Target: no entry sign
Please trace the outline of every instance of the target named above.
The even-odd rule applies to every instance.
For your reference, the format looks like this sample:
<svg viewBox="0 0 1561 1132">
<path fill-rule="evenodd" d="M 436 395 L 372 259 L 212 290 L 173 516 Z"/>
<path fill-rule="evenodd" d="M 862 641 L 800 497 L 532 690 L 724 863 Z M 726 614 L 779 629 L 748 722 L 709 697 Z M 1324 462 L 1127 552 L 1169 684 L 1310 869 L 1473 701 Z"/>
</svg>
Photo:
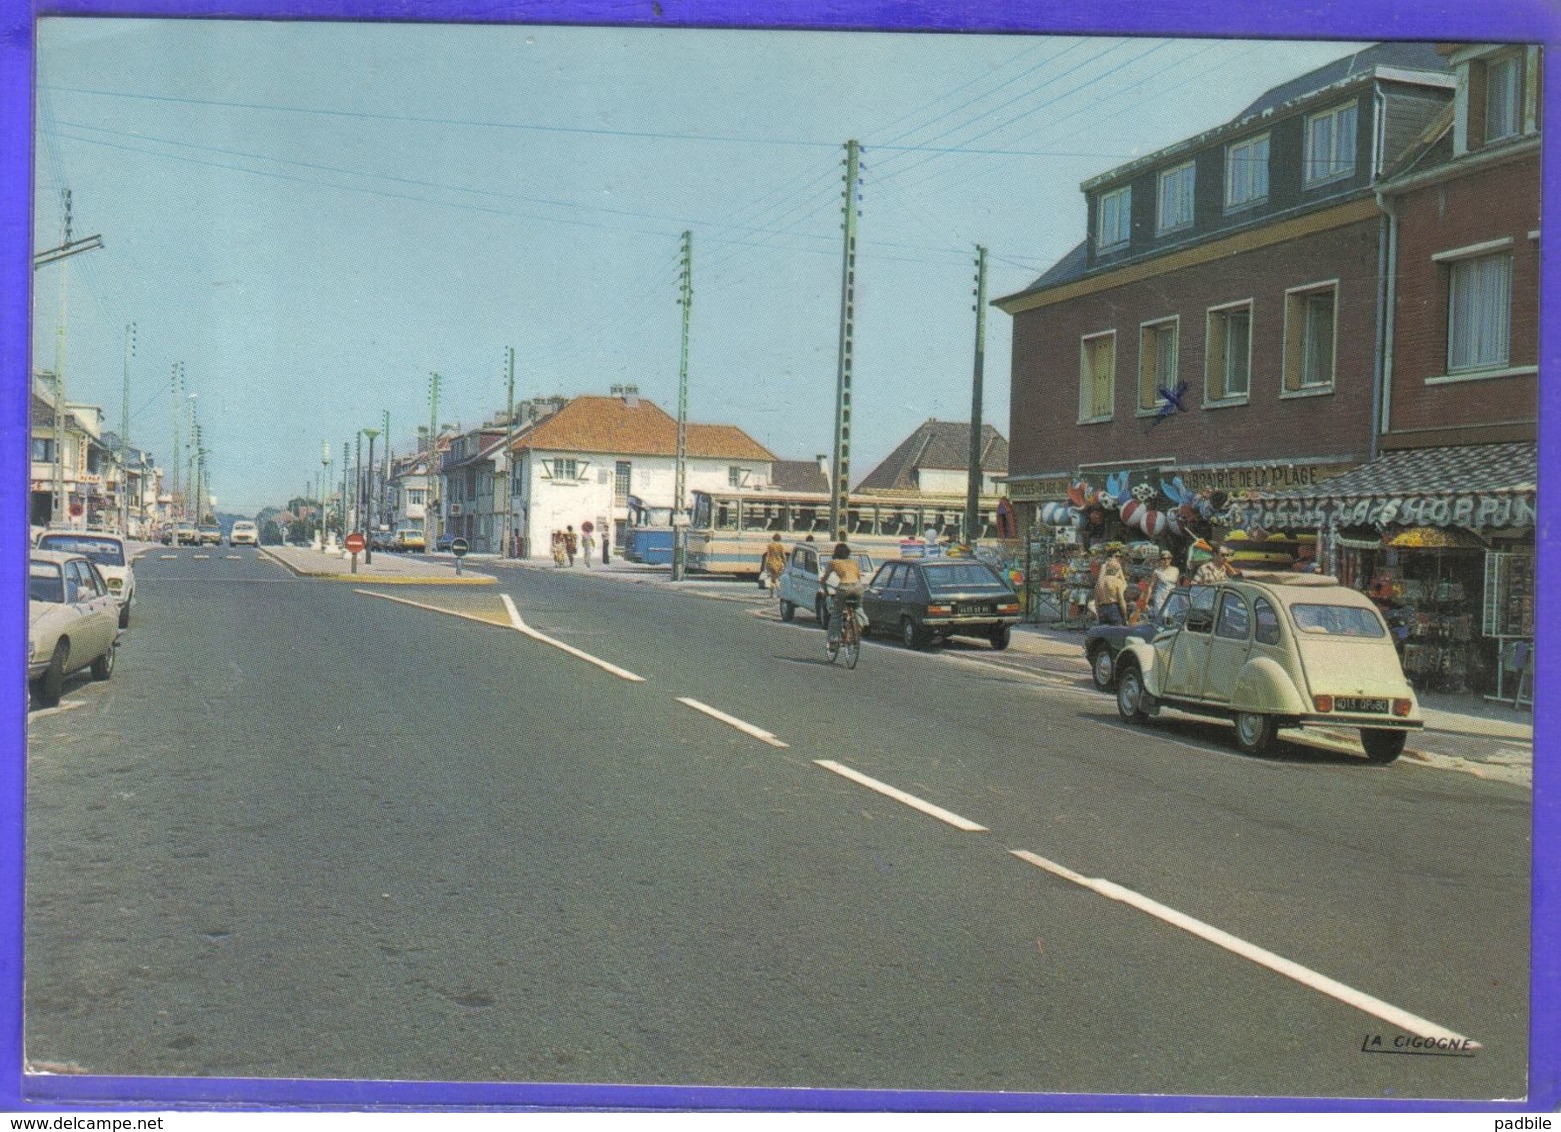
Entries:
<svg viewBox="0 0 1561 1132">
<path fill-rule="evenodd" d="M 348 535 L 345 540 L 345 545 L 347 550 L 354 555 L 362 552 L 365 548 L 366 544 L 364 536 L 360 533 L 354 532 Z"/>
</svg>

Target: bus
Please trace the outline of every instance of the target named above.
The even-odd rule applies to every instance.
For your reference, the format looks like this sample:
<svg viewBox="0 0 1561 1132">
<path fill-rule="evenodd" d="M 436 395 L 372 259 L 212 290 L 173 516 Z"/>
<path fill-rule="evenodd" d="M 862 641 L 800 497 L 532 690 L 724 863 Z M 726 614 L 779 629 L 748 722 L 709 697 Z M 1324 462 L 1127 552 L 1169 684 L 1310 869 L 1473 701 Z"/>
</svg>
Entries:
<svg viewBox="0 0 1561 1132">
<path fill-rule="evenodd" d="M 638 497 L 630 495 L 627 500 L 627 517 L 624 527 L 622 556 L 632 562 L 653 565 L 671 565 L 673 557 L 674 529 L 671 520 L 671 507 L 652 507 Z"/>
<path fill-rule="evenodd" d="M 735 491 L 727 492 L 694 491 L 690 526 L 687 535 L 687 570 L 700 573 L 757 576 L 764 547 L 778 532 L 788 548 L 811 535 L 815 542 L 832 545 L 835 540 L 829 528 L 831 497 L 825 493 L 799 493 Z M 864 493 L 849 496 L 843 527 L 853 551 L 869 553 L 876 561 L 926 553 L 924 534 L 931 527 L 940 539 L 963 539 L 965 497 Z M 996 514 L 999 496 L 981 496 L 976 540 L 993 539 L 997 535 Z"/>
</svg>

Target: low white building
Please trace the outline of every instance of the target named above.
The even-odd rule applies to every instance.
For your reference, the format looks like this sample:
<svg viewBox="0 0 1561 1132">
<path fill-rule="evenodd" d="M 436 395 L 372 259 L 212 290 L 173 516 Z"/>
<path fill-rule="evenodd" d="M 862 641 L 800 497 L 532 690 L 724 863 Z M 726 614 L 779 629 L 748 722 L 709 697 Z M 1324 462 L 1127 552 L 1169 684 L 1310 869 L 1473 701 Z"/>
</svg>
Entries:
<svg viewBox="0 0 1561 1132">
<path fill-rule="evenodd" d="M 628 387 L 620 396 L 577 396 L 549 417 L 521 431 L 512 444 L 511 510 L 513 527 L 521 539 L 520 556 L 547 557 L 553 532 L 571 527 L 578 533 L 590 522 L 599 546 L 620 547 L 630 494 L 652 507 L 672 508 L 676 489 L 677 422 L 672 416 Z M 688 423 L 685 440 L 685 506 L 693 491 L 764 490 L 770 485 L 775 456 L 737 426 Z"/>
</svg>

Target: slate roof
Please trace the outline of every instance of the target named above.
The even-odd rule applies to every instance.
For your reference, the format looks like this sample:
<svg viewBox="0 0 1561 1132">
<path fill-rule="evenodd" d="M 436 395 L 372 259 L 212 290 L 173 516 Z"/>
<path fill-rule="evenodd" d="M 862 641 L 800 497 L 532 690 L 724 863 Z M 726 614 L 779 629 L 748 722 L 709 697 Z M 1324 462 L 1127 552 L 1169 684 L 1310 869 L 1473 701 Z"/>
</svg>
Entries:
<svg viewBox="0 0 1561 1132">
<path fill-rule="evenodd" d="M 515 441 L 514 450 L 560 451 L 633 456 L 676 456 L 677 420 L 649 400 L 606 396 L 580 396 L 572 399 L 562 408 L 524 431 Z M 776 457 L 742 430 L 732 425 L 691 423 L 687 426 L 685 452 L 688 457 L 772 462 Z"/>
<path fill-rule="evenodd" d="M 1449 72 L 1448 60 L 1438 52 L 1435 44 L 1420 42 L 1386 42 L 1373 45 L 1322 66 L 1268 90 L 1232 120 L 1237 121 L 1278 108 L 1301 97 L 1371 71 L 1377 67 L 1442 72 Z"/>
<path fill-rule="evenodd" d="M 969 468 L 970 422 L 944 422 L 929 418 L 856 486 L 857 491 L 914 491 L 918 489 L 917 470 L 921 468 L 964 471 Z M 999 475 L 1006 474 L 1008 467 L 1008 442 L 991 424 L 983 424 L 981 431 L 981 471 Z"/>
<path fill-rule="evenodd" d="M 772 466 L 771 480 L 772 486 L 776 491 L 829 493 L 829 479 L 816 460 L 776 460 Z"/>
<path fill-rule="evenodd" d="M 1347 473 L 1307 487 L 1271 494 L 1264 501 L 1295 500 L 1351 501 L 1368 498 L 1428 496 L 1474 493 L 1535 494 L 1538 471 L 1537 444 L 1531 441 L 1494 444 L 1401 450 L 1390 452 Z"/>
</svg>

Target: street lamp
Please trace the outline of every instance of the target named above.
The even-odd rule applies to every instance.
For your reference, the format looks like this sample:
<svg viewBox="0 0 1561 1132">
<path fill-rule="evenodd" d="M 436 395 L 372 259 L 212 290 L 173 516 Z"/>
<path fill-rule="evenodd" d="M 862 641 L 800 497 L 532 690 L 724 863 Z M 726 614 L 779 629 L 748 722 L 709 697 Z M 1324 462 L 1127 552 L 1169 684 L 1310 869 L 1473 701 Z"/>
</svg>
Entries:
<svg viewBox="0 0 1561 1132">
<path fill-rule="evenodd" d="M 366 520 L 365 565 L 372 565 L 372 554 L 373 534 L 375 530 L 374 501 L 374 475 L 375 467 L 374 448 L 375 440 L 380 433 L 380 429 L 372 428 L 361 429 L 361 433 L 369 438 L 369 447 Z"/>
</svg>

